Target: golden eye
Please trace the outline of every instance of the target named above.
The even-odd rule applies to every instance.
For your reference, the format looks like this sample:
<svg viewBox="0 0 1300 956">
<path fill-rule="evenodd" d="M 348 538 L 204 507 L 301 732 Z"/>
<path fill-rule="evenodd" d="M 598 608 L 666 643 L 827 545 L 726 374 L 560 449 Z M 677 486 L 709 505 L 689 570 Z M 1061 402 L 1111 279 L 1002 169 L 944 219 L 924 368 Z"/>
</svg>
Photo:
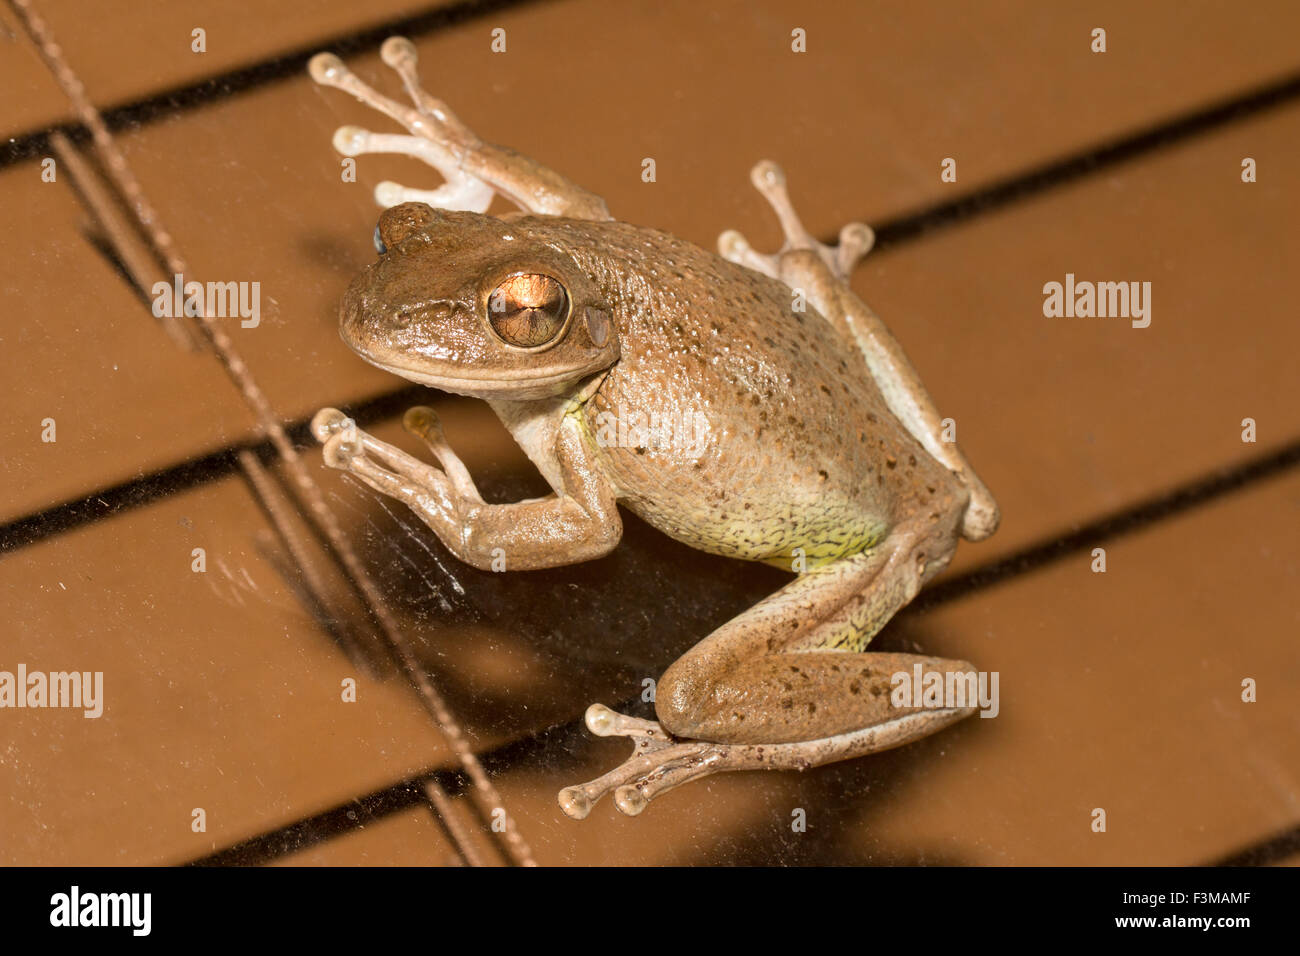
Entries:
<svg viewBox="0 0 1300 956">
<path fill-rule="evenodd" d="M 536 274 L 526 274 L 506 278 L 489 296 L 487 308 L 488 319 L 493 329 L 500 338 L 510 345 L 522 348 L 534 348 L 550 343 L 562 330 L 569 313 L 569 300 L 566 290 L 558 281 L 548 276 Z"/>
</svg>

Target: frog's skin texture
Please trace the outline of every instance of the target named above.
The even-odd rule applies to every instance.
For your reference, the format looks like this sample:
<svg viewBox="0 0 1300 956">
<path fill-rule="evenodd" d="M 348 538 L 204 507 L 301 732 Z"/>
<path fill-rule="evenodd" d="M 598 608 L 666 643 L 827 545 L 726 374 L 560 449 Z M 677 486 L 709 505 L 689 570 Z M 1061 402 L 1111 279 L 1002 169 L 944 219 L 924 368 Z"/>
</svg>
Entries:
<svg viewBox="0 0 1300 956">
<path fill-rule="evenodd" d="M 603 201 L 523 156 L 481 141 L 417 83 L 413 45 L 396 37 L 383 44 L 383 59 L 401 75 L 415 109 L 384 99 L 326 53 L 309 67 L 317 82 L 342 88 L 404 124 L 411 136 L 339 129 L 334 143 L 343 153 L 401 152 L 425 159 L 447 180 L 432 193 L 381 184 L 380 258 L 354 280 L 341 305 L 341 335 L 361 357 L 406 379 L 487 400 L 554 490 L 552 497 L 503 505 L 485 504 L 429 408 L 410 409 L 404 425 L 428 444 L 437 468 L 359 431 L 339 412 L 324 408 L 312 422 L 327 462 L 410 506 L 461 561 L 486 569 L 500 556 L 509 570 L 549 567 L 602 557 L 621 539 L 620 504 L 691 547 L 802 572 L 791 583 L 712 633 L 671 666 L 657 684 L 657 723 L 620 715 L 596 703 L 586 713 L 592 733 L 630 737 L 634 755 L 607 775 L 559 794 L 564 812 L 581 819 L 606 792 L 625 813 L 638 814 L 651 799 L 682 783 L 722 770 L 808 767 L 897 746 L 970 715 L 975 707 L 894 707 L 890 677 L 897 672 L 970 672 L 965 662 L 865 650 L 869 640 L 948 563 L 960 536 L 977 541 L 996 530 L 998 507 L 954 444 L 942 441 L 939 415 L 896 341 L 845 280 L 873 240 L 868 227 L 852 223 L 830 249 L 805 233 L 786 196 L 783 174 L 772 162 L 756 165 L 752 179 L 782 221 L 787 245 L 775 255 L 759 255 L 734 231 L 722 234 L 718 256 L 664 233 L 612 220 Z M 653 413 L 660 421 L 697 423 L 691 441 L 611 440 L 608 422 L 646 423 Z M 495 194 L 514 201 L 521 213 L 484 215 Z"/>
</svg>

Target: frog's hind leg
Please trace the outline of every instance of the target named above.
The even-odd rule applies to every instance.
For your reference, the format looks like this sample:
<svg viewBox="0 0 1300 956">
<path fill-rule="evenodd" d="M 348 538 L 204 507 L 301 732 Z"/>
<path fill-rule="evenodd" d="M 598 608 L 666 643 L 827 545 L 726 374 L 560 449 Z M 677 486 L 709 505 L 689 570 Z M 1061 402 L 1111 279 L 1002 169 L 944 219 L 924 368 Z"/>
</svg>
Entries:
<svg viewBox="0 0 1300 956">
<path fill-rule="evenodd" d="M 819 241 L 804 228 L 788 196 L 785 174 L 775 162 L 764 160 L 755 165 L 751 171 L 751 181 L 772 207 L 781 223 L 785 238 L 783 249 L 772 255 L 757 253 L 739 231 L 729 230 L 721 234 L 718 241 L 719 251 L 724 258 L 778 279 L 784 279 L 782 261 L 790 251 L 813 251 L 840 281 L 846 281 L 855 266 L 870 250 L 874 243 L 874 233 L 866 224 L 856 222 L 848 224 L 841 231 L 839 245 L 829 247 Z"/>
<path fill-rule="evenodd" d="M 857 222 L 844 227 L 838 247 L 826 247 L 806 232 L 795 213 L 787 193 L 784 174 L 773 162 L 761 162 L 752 169 L 751 179 L 779 216 L 787 239 L 782 249 L 771 256 L 756 253 L 738 232 L 728 231 L 719 238 L 720 253 L 727 259 L 779 279 L 793 289 L 801 289 L 809 301 L 850 346 L 855 346 L 891 411 L 933 458 L 955 473 L 970 494 L 962 526 L 962 535 L 973 541 L 992 535 L 1000 521 L 997 504 L 955 443 L 944 438 L 944 422 L 913 366 L 888 328 L 847 284 L 852 267 L 868 252 L 875 238 L 869 228 Z"/>
<path fill-rule="evenodd" d="M 602 795 L 613 791 L 618 809 L 638 814 L 653 798 L 688 781 L 720 771 L 751 769 L 802 769 L 894 747 L 933 732 L 974 712 L 974 701 L 938 707 L 894 706 L 892 674 L 912 675 L 917 664 L 923 673 L 966 674 L 974 670 L 968 663 L 913 655 L 862 653 L 869 640 L 939 567 L 927 565 L 922 539 L 900 533 L 875 550 L 810 571 L 714 632 L 671 666 L 657 685 L 656 705 L 660 723 L 625 718 L 597 704 L 588 711 L 587 724 L 595 734 L 629 736 L 635 752 L 622 766 L 598 779 L 560 792 L 560 805 L 571 817 L 583 818 Z"/>
<path fill-rule="evenodd" d="M 416 68 L 417 54 L 414 45 L 404 37 L 390 37 L 381 47 L 381 59 L 399 75 L 414 106 L 406 106 L 377 92 L 350 71 L 336 55 L 320 52 L 309 61 L 309 73 L 316 83 L 341 89 L 405 126 L 411 135 L 380 134 L 352 126 L 339 127 L 334 136 L 335 149 L 348 157 L 369 153 L 398 153 L 412 156 L 434 167 L 447 182 L 433 191 L 412 189 L 389 181 L 377 185 L 375 199 L 384 207 L 415 200 L 442 209 L 486 212 L 495 194 L 501 195 L 529 213 L 601 220 L 612 218 L 603 200 L 527 157 L 479 139 L 444 102 L 421 88 Z"/>
</svg>

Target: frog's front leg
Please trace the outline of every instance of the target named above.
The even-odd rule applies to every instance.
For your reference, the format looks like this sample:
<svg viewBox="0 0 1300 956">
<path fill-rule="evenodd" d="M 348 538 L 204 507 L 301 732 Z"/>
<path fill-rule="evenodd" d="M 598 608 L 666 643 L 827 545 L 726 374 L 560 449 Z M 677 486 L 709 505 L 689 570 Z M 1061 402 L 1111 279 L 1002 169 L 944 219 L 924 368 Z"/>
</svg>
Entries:
<svg viewBox="0 0 1300 956">
<path fill-rule="evenodd" d="M 485 504 L 464 465 L 446 443 L 432 408 L 420 407 L 409 410 L 403 421 L 407 430 L 425 439 L 442 469 L 424 463 L 358 429 L 336 409 L 322 409 L 311 422 L 314 436 L 323 443 L 326 464 L 349 472 L 375 490 L 406 503 L 435 532 L 446 547 L 461 561 L 481 569 L 500 569 L 499 558 L 510 571 L 552 567 L 594 559 L 610 552 L 620 540 L 622 528 L 613 488 L 594 466 L 577 422 L 567 416 L 557 429 L 554 450 L 559 484 L 553 497 L 502 505 Z"/>
<path fill-rule="evenodd" d="M 400 77 L 415 108 L 408 107 L 380 94 L 357 77 L 334 54 L 318 53 L 309 63 L 309 73 L 317 83 L 342 89 L 405 126 L 411 135 L 380 134 L 347 125 L 335 131 L 334 147 L 348 157 L 369 153 L 401 153 L 415 157 L 439 170 L 447 183 L 434 191 L 411 189 L 392 182 L 379 183 L 374 196 L 385 207 L 416 200 L 441 209 L 485 212 L 496 193 L 534 214 L 596 220 L 612 219 L 604 200 L 535 161 L 512 150 L 482 141 L 441 101 L 421 88 L 416 68 L 417 54 L 414 45 L 404 37 L 391 37 L 381 46 L 381 57 Z"/>
<path fill-rule="evenodd" d="M 711 634 L 671 666 L 658 683 L 655 706 L 660 723 L 625 717 L 597 704 L 587 711 L 587 725 L 595 734 L 629 736 L 635 744 L 632 757 L 613 771 L 589 783 L 564 789 L 558 798 L 569 817 L 584 818 L 598 798 L 612 791 L 619 810 L 637 814 L 655 797 L 686 782 L 718 771 L 753 769 L 802 769 L 895 747 L 931 733 L 974 712 L 973 705 L 932 708 L 894 706 L 891 677 L 921 664 L 923 673 L 968 673 L 974 668 L 965 662 L 893 653 L 861 653 L 869 640 L 944 562 L 926 564 L 925 554 L 943 554 L 942 542 L 901 531 L 871 551 L 812 570 Z"/>
</svg>

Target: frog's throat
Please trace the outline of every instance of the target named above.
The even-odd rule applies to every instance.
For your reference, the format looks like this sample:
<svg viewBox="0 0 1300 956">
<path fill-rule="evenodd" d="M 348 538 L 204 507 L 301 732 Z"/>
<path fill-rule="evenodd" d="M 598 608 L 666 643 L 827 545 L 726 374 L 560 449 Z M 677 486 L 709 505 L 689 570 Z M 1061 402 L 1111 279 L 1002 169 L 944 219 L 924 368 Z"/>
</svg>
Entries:
<svg viewBox="0 0 1300 956">
<path fill-rule="evenodd" d="M 513 394 L 554 390 L 562 391 L 564 386 L 584 377 L 584 372 L 564 369 L 548 374 L 528 374 L 515 377 L 461 376 L 448 376 L 380 361 L 362 353 L 358 353 L 367 362 L 385 371 L 414 382 L 457 394 L 475 397 L 508 397 Z"/>
</svg>

